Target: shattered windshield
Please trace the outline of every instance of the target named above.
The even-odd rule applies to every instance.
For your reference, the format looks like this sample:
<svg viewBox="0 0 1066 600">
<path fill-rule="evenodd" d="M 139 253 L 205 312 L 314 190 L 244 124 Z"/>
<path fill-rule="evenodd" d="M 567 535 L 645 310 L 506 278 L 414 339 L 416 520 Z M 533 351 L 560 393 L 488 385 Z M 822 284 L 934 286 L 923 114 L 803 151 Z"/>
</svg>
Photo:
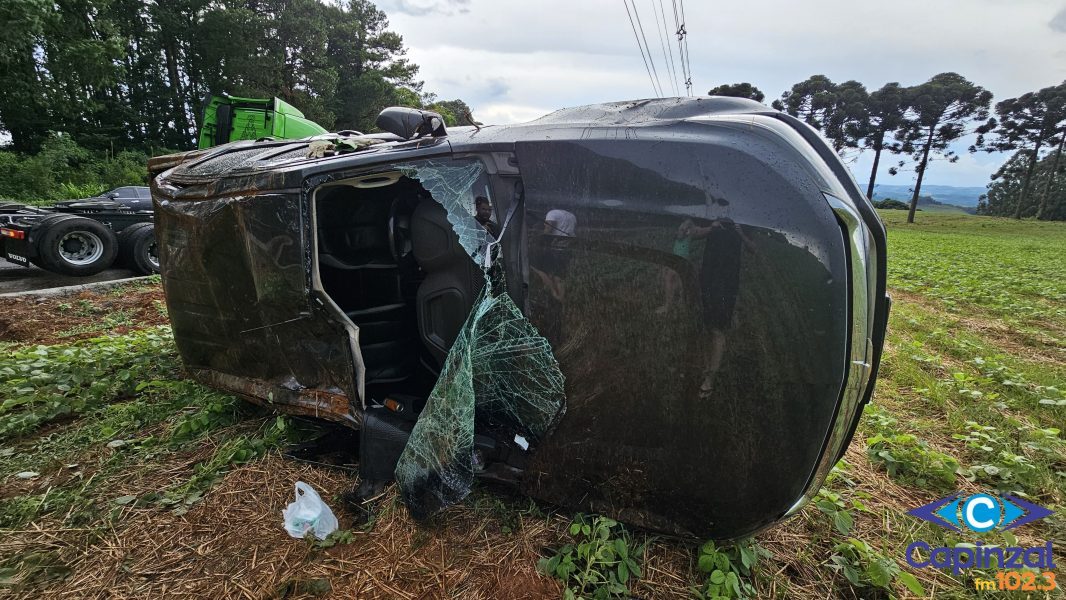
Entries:
<svg viewBox="0 0 1066 600">
<path fill-rule="evenodd" d="M 444 363 L 443 369 L 415 426 L 394 472 L 409 511 L 417 518 L 425 518 L 468 495 L 475 471 L 474 446 L 475 423 L 506 430 L 534 445 L 564 413 L 564 378 L 547 339 L 543 338 L 507 294 L 502 260 L 484 260 L 487 252 L 498 254 L 499 246 L 486 250 L 489 238 L 470 210 L 473 185 L 484 169 L 479 162 L 450 163 L 430 162 L 398 166 L 408 176 L 418 180 L 448 212 L 448 220 L 466 252 L 484 271 L 485 284 Z"/>
</svg>

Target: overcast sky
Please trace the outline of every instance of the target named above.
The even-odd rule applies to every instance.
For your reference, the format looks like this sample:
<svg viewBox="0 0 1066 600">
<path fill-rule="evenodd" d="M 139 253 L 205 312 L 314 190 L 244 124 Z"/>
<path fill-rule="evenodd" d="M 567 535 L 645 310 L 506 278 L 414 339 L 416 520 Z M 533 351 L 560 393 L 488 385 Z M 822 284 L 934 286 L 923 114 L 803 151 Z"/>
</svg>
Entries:
<svg viewBox="0 0 1066 600">
<path fill-rule="evenodd" d="M 767 103 L 793 84 L 813 74 L 825 74 L 835 81 L 858 79 L 872 90 L 891 80 L 910 86 L 942 71 L 955 71 L 993 92 L 997 101 L 1066 80 L 1066 0 L 896 0 L 892 3 L 848 0 L 765 0 L 747 1 L 689 0 L 684 4 L 694 94 L 705 94 L 713 85 L 743 81 L 754 83 L 767 94 Z M 419 65 L 426 88 L 444 99 L 460 98 L 470 104 L 478 121 L 498 124 L 527 121 L 561 107 L 655 96 L 621 0 L 377 0 L 377 4 L 389 15 L 391 29 L 403 35 L 411 58 Z M 956 164 L 932 163 L 926 177 L 927 183 L 982 186 L 1005 157 L 998 155 L 966 155 Z M 666 95 L 674 95 L 657 28 L 658 0 L 634 0 Z M 871 161 L 865 154 L 851 165 L 861 183 L 867 180 Z M 879 175 L 879 182 L 910 185 L 913 170 L 895 176 Z M 673 29 L 672 1 L 662 0 L 671 33 Z M 676 68 L 676 38 L 672 41 Z"/>
</svg>

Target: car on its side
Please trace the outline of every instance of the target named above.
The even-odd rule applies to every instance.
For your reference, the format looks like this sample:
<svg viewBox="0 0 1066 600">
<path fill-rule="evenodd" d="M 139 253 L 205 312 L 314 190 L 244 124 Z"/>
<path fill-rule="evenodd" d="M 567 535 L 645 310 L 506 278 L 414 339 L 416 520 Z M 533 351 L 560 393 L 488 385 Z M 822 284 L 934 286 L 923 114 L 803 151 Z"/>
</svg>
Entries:
<svg viewBox="0 0 1066 600">
<path fill-rule="evenodd" d="M 804 123 L 748 99 L 703 97 L 616 102 L 561 110 L 526 124 L 446 129 L 438 114 L 410 109 L 386 109 L 377 122 L 387 133 L 363 135 L 326 134 L 299 141 L 249 141 L 155 159 L 150 164 L 164 289 L 177 347 L 187 368 L 196 379 L 282 411 L 327 419 L 359 430 L 363 485 L 395 478 L 417 517 L 462 498 L 474 476 L 507 482 L 532 497 L 668 533 L 725 539 L 748 535 L 796 512 L 818 489 L 846 448 L 874 385 L 890 306 L 885 287 L 885 231 L 873 208 L 831 148 Z"/>
</svg>

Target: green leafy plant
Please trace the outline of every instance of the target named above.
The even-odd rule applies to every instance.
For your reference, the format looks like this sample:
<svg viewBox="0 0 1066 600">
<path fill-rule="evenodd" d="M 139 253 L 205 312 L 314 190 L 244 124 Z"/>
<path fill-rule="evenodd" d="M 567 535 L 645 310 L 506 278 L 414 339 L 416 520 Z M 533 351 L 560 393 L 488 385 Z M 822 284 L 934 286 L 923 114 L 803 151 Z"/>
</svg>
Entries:
<svg viewBox="0 0 1066 600">
<path fill-rule="evenodd" d="M 349 529 L 338 529 L 329 534 L 325 539 L 319 540 L 316 538 L 313 531 L 308 532 L 306 538 L 314 549 L 324 549 L 339 545 L 347 545 L 353 542 L 355 538 L 353 532 Z"/>
<path fill-rule="evenodd" d="M 1022 444 L 1024 447 L 1033 451 L 1044 455 L 1054 461 L 1061 461 L 1066 460 L 1066 443 L 1060 436 L 1060 430 L 1056 428 L 1036 428 L 1028 432 L 1028 440 Z"/>
<path fill-rule="evenodd" d="M 198 437 L 207 432 L 233 424 L 239 420 L 242 414 L 247 413 L 248 405 L 235 397 L 208 390 L 190 382 L 183 381 L 177 382 L 172 381 L 162 382 L 154 381 L 140 384 L 137 388 L 138 391 L 155 386 L 182 388 L 185 396 L 196 394 L 200 396 L 196 402 L 178 418 L 171 431 L 170 438 L 173 442 L 180 443 Z"/>
<path fill-rule="evenodd" d="M 925 589 L 914 576 L 900 569 L 895 561 L 883 555 L 864 541 L 850 537 L 847 541 L 837 544 L 828 564 L 829 568 L 842 574 L 855 587 L 870 587 L 889 590 L 893 580 L 903 585 L 912 593 L 919 596 L 925 596 Z"/>
<path fill-rule="evenodd" d="M 719 548 L 712 540 L 701 545 L 698 561 L 698 569 L 708 576 L 700 588 L 693 590 L 695 596 L 703 600 L 721 600 L 754 598 L 756 592 L 750 581 L 753 569 L 760 558 L 770 556 L 768 552 L 757 544 L 753 539 L 749 538 L 740 541 L 733 545 Z"/>
<path fill-rule="evenodd" d="M 872 463 L 883 466 L 891 477 L 922 487 L 937 489 L 949 489 L 954 487 L 956 474 L 960 467 L 958 461 L 952 457 L 929 447 L 927 443 L 911 434 L 884 434 L 880 433 L 867 440 L 868 447 L 867 454 Z"/>
<path fill-rule="evenodd" d="M 813 501 L 818 510 L 830 517 L 834 527 L 841 535 L 849 535 L 854 523 L 854 517 L 841 495 L 823 487 L 819 490 L 817 498 Z M 866 510 L 864 505 L 857 499 L 852 501 L 855 508 Z"/>
<path fill-rule="evenodd" d="M 564 546 L 552 556 L 543 558 L 538 563 L 538 568 L 542 573 L 555 577 L 563 582 L 566 587 L 563 597 L 567 600 L 621 598 L 629 595 L 629 584 L 632 579 L 642 577 L 641 562 L 647 543 L 634 547 L 631 537 L 617 521 L 601 516 L 590 517 L 579 514 L 568 530 L 576 542 Z"/>
<path fill-rule="evenodd" d="M 39 346 L 15 350 L 0 356 L 0 388 L 6 391 L 4 401 L 0 405 L 0 440 L 10 436 L 25 434 L 50 421 L 68 415 L 75 415 L 98 408 L 121 397 L 132 395 L 140 382 L 174 375 L 178 369 L 177 357 L 169 327 L 156 327 L 116 337 L 99 337 L 71 345 Z"/>
<path fill-rule="evenodd" d="M 967 431 L 963 434 L 954 434 L 953 438 L 964 441 L 975 454 L 985 459 L 986 462 L 975 464 L 961 471 L 968 480 L 985 482 L 996 486 L 999 491 L 1022 491 L 1026 488 L 1035 487 L 1038 483 L 1039 474 L 1037 465 L 1029 458 L 1014 451 L 1009 441 L 998 432 L 997 428 L 971 421 L 966 422 Z M 1051 443 L 1046 433 L 1040 433 L 1041 439 L 1035 442 L 1043 446 Z"/>
</svg>

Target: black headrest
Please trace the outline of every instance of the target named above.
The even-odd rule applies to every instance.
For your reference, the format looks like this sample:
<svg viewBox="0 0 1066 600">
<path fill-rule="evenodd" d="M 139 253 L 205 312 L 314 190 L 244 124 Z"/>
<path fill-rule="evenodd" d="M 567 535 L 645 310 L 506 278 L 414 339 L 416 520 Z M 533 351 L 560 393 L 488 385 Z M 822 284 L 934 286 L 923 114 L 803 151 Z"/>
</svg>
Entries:
<svg viewBox="0 0 1066 600">
<path fill-rule="evenodd" d="M 411 238 L 413 255 L 420 266 L 429 271 L 440 269 L 456 260 L 471 261 L 465 250 L 460 244 L 459 240 L 447 218 L 447 210 L 433 199 L 423 199 L 416 205 L 411 221 Z"/>
</svg>

